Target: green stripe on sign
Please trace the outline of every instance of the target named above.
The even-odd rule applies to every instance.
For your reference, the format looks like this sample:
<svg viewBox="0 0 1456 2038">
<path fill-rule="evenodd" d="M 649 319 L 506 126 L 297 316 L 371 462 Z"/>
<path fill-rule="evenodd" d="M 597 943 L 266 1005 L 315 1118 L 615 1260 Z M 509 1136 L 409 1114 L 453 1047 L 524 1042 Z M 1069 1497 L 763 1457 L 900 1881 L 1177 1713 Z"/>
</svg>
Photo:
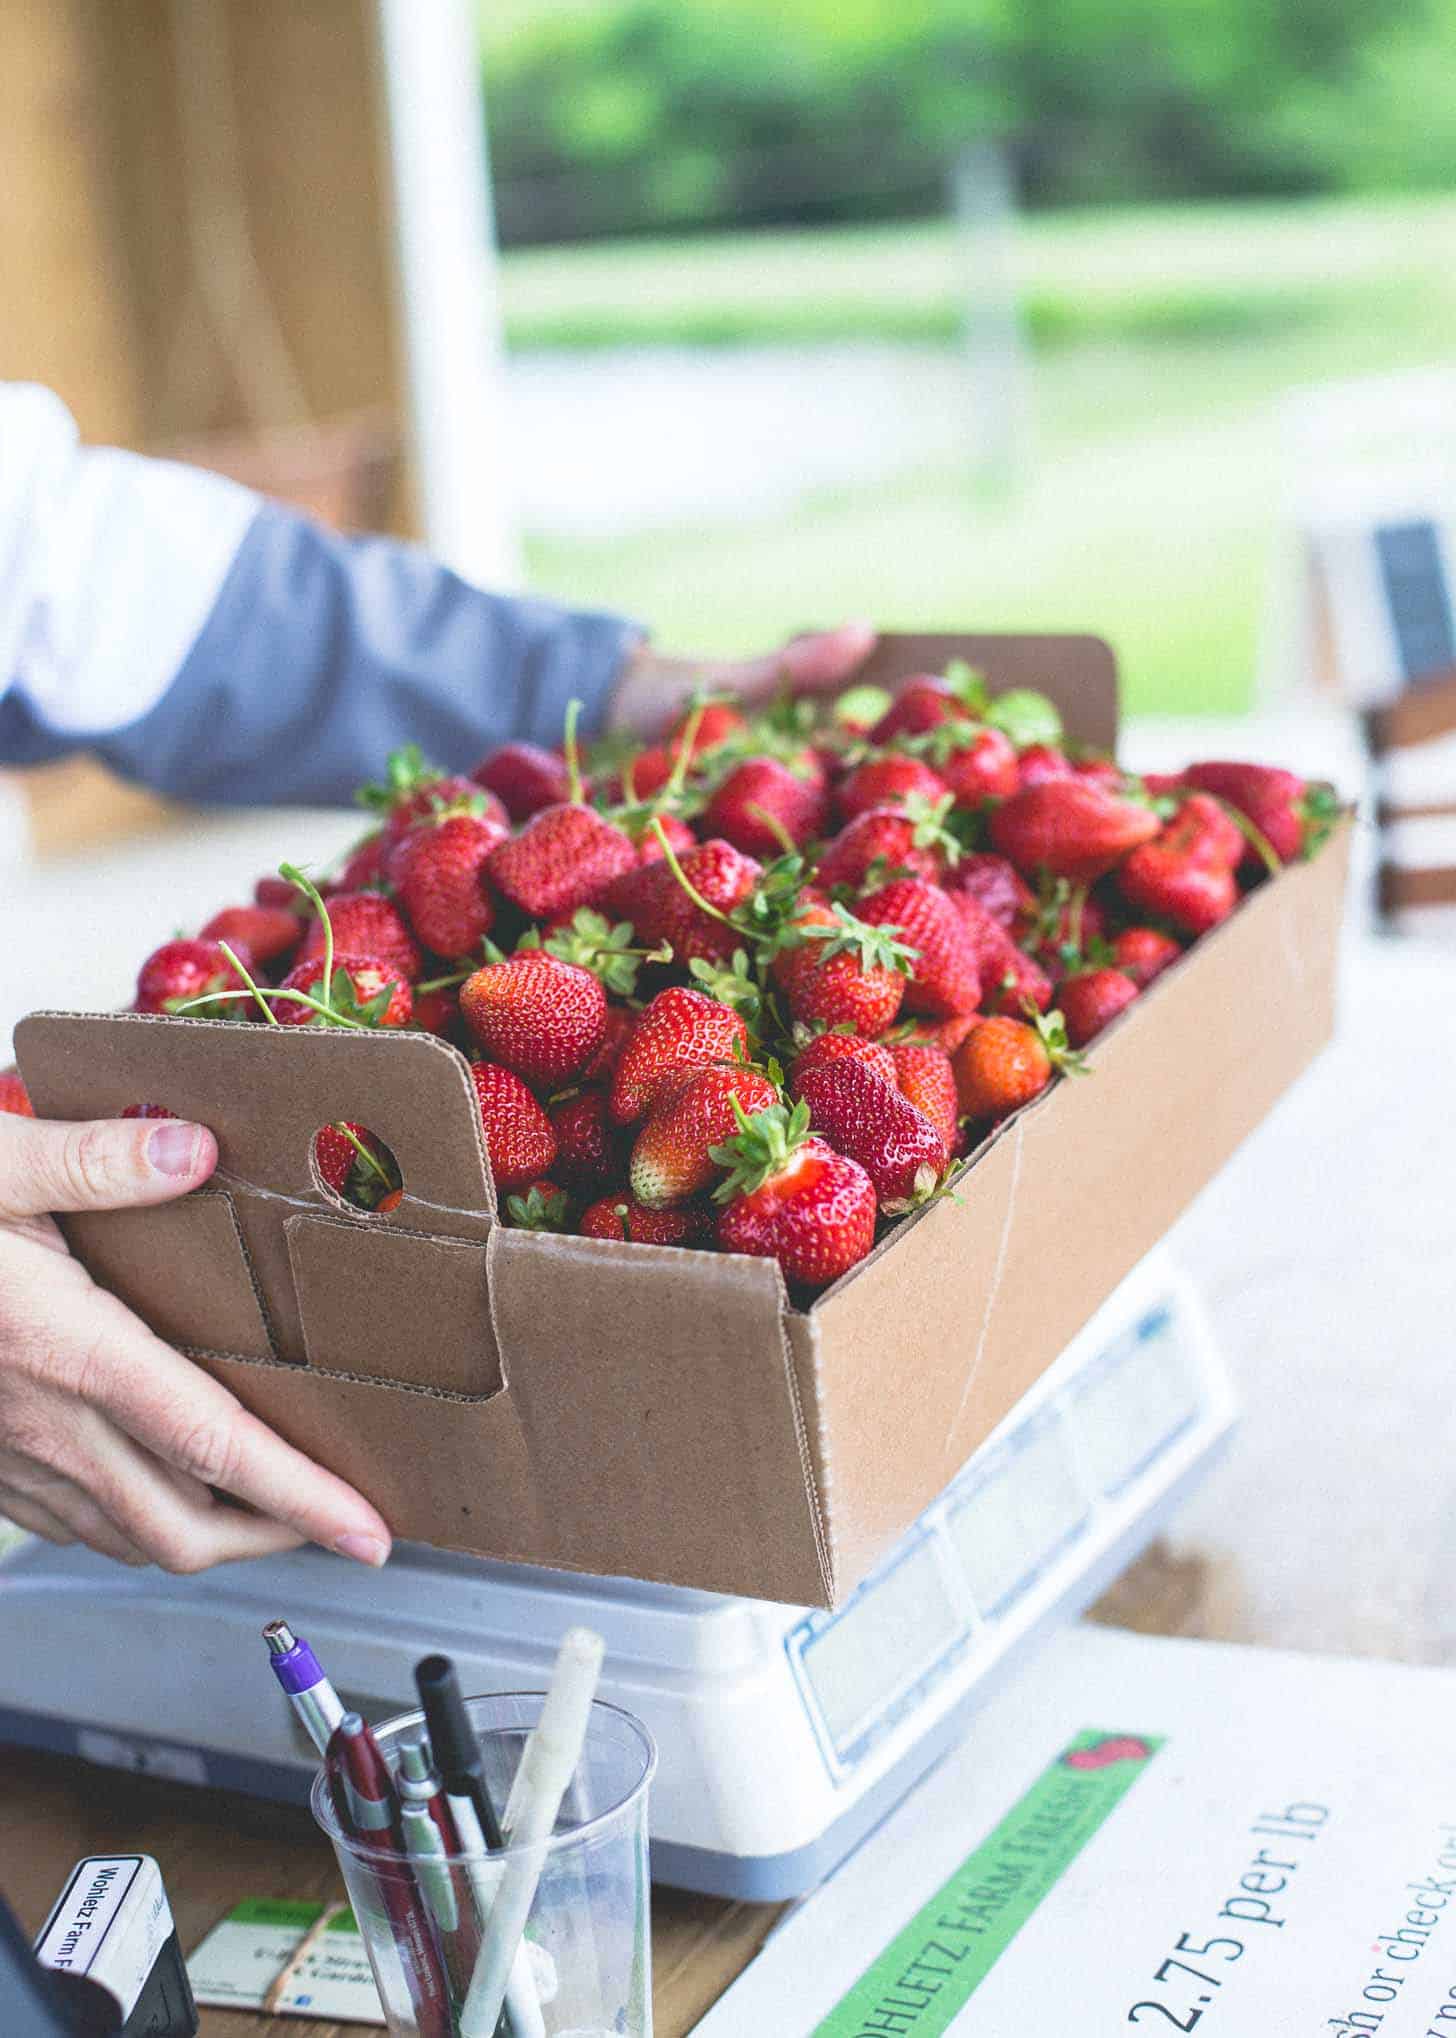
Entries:
<svg viewBox="0 0 1456 2038">
<path fill-rule="evenodd" d="M 889 1945 L 832 2012 L 815 2027 L 814 2038 L 941 2038 L 1039 1904 L 1111 1813 L 1162 1744 L 1162 1738 L 1086 1729 L 1069 1745 L 993 1831 Z"/>
</svg>

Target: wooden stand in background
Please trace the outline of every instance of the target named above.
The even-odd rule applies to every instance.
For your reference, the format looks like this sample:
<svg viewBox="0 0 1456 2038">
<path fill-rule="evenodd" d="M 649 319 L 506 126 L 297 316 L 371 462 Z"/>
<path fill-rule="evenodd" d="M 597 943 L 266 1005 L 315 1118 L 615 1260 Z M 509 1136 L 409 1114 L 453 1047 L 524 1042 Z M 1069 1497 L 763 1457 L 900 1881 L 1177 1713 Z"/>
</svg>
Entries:
<svg viewBox="0 0 1456 2038">
<path fill-rule="evenodd" d="M 173 454 L 236 476 L 339 524 L 409 531 L 414 520 L 402 448 L 403 390 L 388 163 L 374 0 L 43 0 L 7 0 L 0 8 L 0 379 L 41 381 L 67 401 L 87 439 Z M 164 818 L 163 805 L 79 761 L 28 778 L 35 846 L 42 853 L 134 832 Z"/>
</svg>

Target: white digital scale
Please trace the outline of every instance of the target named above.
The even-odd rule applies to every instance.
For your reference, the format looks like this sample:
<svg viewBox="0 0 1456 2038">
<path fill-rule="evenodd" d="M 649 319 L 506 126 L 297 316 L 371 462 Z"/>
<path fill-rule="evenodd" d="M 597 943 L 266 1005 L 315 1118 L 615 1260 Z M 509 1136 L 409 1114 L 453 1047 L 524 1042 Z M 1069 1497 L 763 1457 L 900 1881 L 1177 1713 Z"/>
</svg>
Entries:
<svg viewBox="0 0 1456 2038">
<path fill-rule="evenodd" d="M 562 1631 L 584 1621 L 608 1641 L 602 1694 L 646 1720 L 661 1752 L 651 1803 L 653 1876 L 676 1886 L 759 1901 L 801 1894 L 822 1879 L 966 1728 L 970 1713 L 1051 1628 L 1080 1611 L 1127 1565 L 1210 1462 L 1235 1420 L 1233 1393 L 1194 1291 L 1160 1252 L 1142 1262 L 876 1571 L 836 1613 L 485 1561 L 402 1545 L 382 1574 L 309 1550 L 184 1578 L 129 1570 L 87 1552 L 25 1540 L 0 1561 L 0 1738 L 78 1755 L 96 1763 L 302 1802 L 316 1757 L 269 1673 L 260 1628 L 280 1616 L 309 1640 L 344 1698 L 377 1721 L 413 1704 L 412 1667 L 420 1655 L 440 1649 L 455 1657 L 466 1692 L 543 1687 Z"/>
</svg>

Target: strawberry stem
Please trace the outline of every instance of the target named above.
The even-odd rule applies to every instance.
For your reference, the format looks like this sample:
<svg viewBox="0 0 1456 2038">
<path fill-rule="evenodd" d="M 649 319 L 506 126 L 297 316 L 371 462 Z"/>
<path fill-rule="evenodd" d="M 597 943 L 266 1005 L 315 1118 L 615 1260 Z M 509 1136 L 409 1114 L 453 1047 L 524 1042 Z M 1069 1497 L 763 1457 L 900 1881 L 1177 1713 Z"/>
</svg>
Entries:
<svg viewBox="0 0 1456 2038">
<path fill-rule="evenodd" d="M 1284 867 L 1283 861 L 1263 831 L 1240 809 L 1224 798 L 1215 795 L 1218 804 L 1259 856 L 1270 876 L 1278 876 Z"/>
<path fill-rule="evenodd" d="M 583 802 L 583 785 L 577 732 L 582 703 L 579 699 L 574 698 L 567 703 L 564 721 L 563 745 L 568 776 L 568 799 L 571 804 L 578 805 Z"/>
<path fill-rule="evenodd" d="M 332 983 L 334 945 L 331 918 L 322 897 L 315 886 L 300 869 L 286 862 L 279 866 L 279 874 L 301 891 L 322 920 L 324 932 L 322 982 L 327 990 Z"/>
<path fill-rule="evenodd" d="M 372 1030 L 361 1022 L 345 1015 L 309 993 L 285 987 L 276 987 L 260 993 L 255 985 L 253 990 L 227 991 L 211 993 L 178 1004 L 175 1009 L 178 1015 L 185 1016 L 191 1011 L 216 1003 L 248 1000 L 258 996 L 274 1000 L 280 999 L 304 1005 L 328 1019 L 332 1024 L 352 1030 Z M 276 1016 L 269 1011 L 268 1015 L 273 1024 L 280 1024 Z"/>
<path fill-rule="evenodd" d="M 664 789 L 664 799 L 675 800 L 681 796 L 685 785 L 687 773 L 693 760 L 696 739 L 706 711 L 706 701 L 699 699 L 693 703 L 678 738 L 678 749 L 671 773 Z"/>
<path fill-rule="evenodd" d="M 219 940 L 219 946 L 234 969 L 247 987 L 247 992 L 259 1006 L 268 1022 L 275 1026 L 280 1024 L 267 1002 L 261 990 L 246 967 L 228 943 Z"/>
<path fill-rule="evenodd" d="M 787 855 L 798 855 L 798 846 L 780 818 L 755 802 L 747 802 L 744 811 L 758 820 L 774 839 L 782 852 Z"/>
<path fill-rule="evenodd" d="M 367 1148 L 348 1124 L 342 1121 L 333 1121 L 333 1129 L 342 1134 L 368 1168 L 390 1189 L 394 1186 L 392 1178 L 376 1156 Z"/>
<path fill-rule="evenodd" d="M 651 827 L 663 851 L 664 858 L 675 880 L 694 904 L 707 915 L 737 932 L 741 931 L 731 917 L 712 905 L 699 893 L 685 873 L 662 824 L 660 817 L 654 816 Z"/>
</svg>

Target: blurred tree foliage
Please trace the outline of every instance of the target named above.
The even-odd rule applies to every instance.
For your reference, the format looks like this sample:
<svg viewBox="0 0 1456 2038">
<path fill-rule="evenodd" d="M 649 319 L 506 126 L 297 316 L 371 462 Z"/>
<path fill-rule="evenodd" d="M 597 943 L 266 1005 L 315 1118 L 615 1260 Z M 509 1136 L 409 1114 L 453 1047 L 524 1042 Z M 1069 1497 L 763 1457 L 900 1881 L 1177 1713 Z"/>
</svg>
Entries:
<svg viewBox="0 0 1456 2038">
<path fill-rule="evenodd" d="M 513 243 L 722 224 L 811 222 L 920 214 L 941 204 L 947 165 L 959 147 L 989 135 L 1005 140 L 1031 204 L 1328 190 L 1359 182 L 1397 182 L 1456 173 L 1456 11 L 1449 0 L 556 0 L 555 6 L 515 0 L 487 15 L 487 86 L 501 235 Z M 1412 88 L 1434 131 L 1400 139 Z"/>
</svg>

